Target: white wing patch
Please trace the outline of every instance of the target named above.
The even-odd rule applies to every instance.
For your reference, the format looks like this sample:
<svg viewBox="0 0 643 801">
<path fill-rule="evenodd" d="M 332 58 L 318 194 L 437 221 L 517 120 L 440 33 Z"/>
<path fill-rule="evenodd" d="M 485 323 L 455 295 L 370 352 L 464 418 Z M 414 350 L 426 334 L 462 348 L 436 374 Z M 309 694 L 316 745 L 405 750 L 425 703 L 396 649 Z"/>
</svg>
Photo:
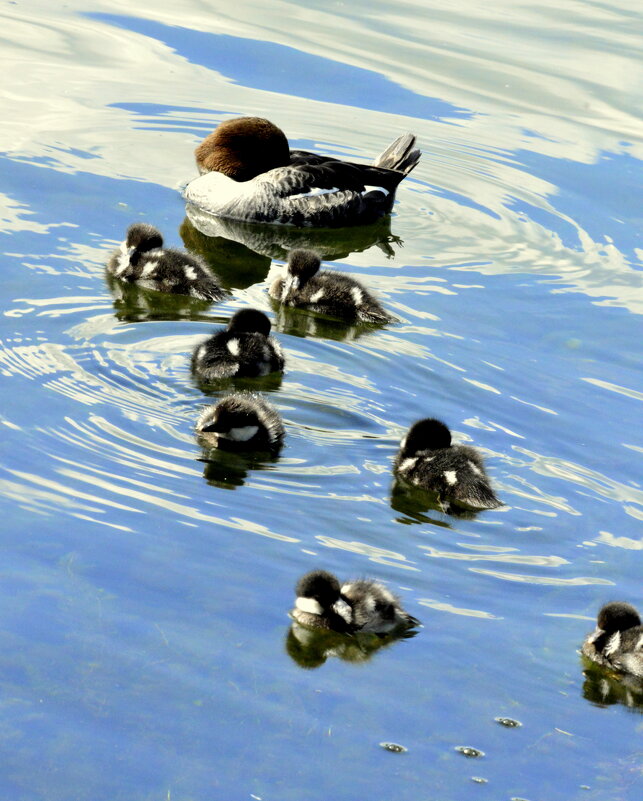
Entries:
<svg viewBox="0 0 643 801">
<path fill-rule="evenodd" d="M 351 294 L 355 303 L 358 307 L 363 304 L 364 296 L 362 290 L 358 287 L 353 287 L 351 290 Z"/>
<path fill-rule="evenodd" d="M 228 341 L 227 346 L 228 351 L 234 356 L 239 356 L 240 351 L 240 347 L 239 340 L 235 338 L 233 338 Z"/>
<path fill-rule="evenodd" d="M 473 461 L 469 460 L 468 459 L 468 464 L 472 472 L 477 475 L 482 475 L 482 471 L 479 468 Z"/>
<path fill-rule="evenodd" d="M 452 470 L 444 471 L 443 475 L 444 475 L 445 480 L 450 486 L 454 485 L 457 481 L 456 471 Z"/>
<path fill-rule="evenodd" d="M 320 289 L 312 295 L 310 297 L 310 302 L 312 303 L 316 303 L 323 298 L 324 294 L 325 294 L 324 289 Z"/>
<path fill-rule="evenodd" d="M 377 191 L 382 192 L 385 196 L 389 196 L 389 191 L 383 187 L 371 185 L 365 185 L 365 190 L 366 192 L 371 191 Z"/>
<path fill-rule="evenodd" d="M 621 635 L 619 631 L 618 631 L 610 637 L 606 646 L 603 651 L 604 655 L 609 657 L 613 655 L 619 649 L 621 641 Z"/>
<path fill-rule="evenodd" d="M 352 610 L 350 606 L 347 602 L 340 598 L 340 599 L 333 604 L 333 609 L 339 616 L 343 618 L 346 623 L 351 623 L 352 617 Z"/>
<path fill-rule="evenodd" d="M 195 268 L 189 265 L 184 265 L 184 271 L 186 279 L 190 281 L 194 281 L 197 280 L 197 273 Z"/>
<path fill-rule="evenodd" d="M 152 260 L 147 263 L 143 269 L 140 276 L 141 279 L 149 277 L 154 271 L 158 265 L 158 261 Z"/>
<path fill-rule="evenodd" d="M 295 195 L 291 195 L 289 199 L 294 199 L 307 197 L 311 197 L 335 193 L 340 190 L 336 187 L 327 189 L 316 187 L 312 187 L 309 191 Z"/>
</svg>

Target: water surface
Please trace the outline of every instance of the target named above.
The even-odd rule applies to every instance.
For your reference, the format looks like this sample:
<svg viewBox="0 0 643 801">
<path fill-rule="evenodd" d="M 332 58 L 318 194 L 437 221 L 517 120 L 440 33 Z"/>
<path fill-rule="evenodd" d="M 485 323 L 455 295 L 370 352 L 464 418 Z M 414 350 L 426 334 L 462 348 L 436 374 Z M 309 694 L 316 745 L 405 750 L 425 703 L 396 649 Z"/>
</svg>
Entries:
<svg viewBox="0 0 643 801">
<path fill-rule="evenodd" d="M 419 3 L 199 3 L 74 2 L 63 5 L 10 3 L 2 11 L 8 64 L 0 147 L 2 151 L 1 228 L 5 293 L 0 320 L 3 444 L 0 481 L 3 515 L 2 733 L 6 748 L 0 779 L 3 796 L 21 801 L 87 799 L 400 799 L 639 799 L 643 789 L 640 696 L 618 682 L 583 672 L 577 649 L 603 601 L 619 597 L 640 605 L 643 500 L 640 465 L 641 166 L 639 11 L 631 2 L 501 5 Z M 187 222 L 178 188 L 194 174 L 193 146 L 221 120 L 240 114 L 263 114 L 282 126 L 294 145 L 367 162 L 406 129 L 416 132 L 424 151 L 420 165 L 401 186 L 390 230 L 333 244 L 337 267 L 361 278 L 402 322 L 385 330 L 349 331 L 277 315 L 265 295 L 270 256 L 219 241 L 213 245 Z M 289 360 L 285 378 L 265 387 L 288 426 L 286 447 L 276 462 L 205 464 L 193 436 L 193 422 L 207 399 L 189 376 L 190 351 L 212 328 L 249 303 L 269 312 Z M 417 636 L 364 655 L 329 653 L 318 667 L 302 669 L 287 641 L 294 582 L 317 564 L 344 576 L 372 575 L 388 582 L 425 626 Z M 471 518 L 452 517 L 392 494 L 391 461 L 409 423 L 427 414 L 445 419 L 458 440 L 480 447 L 505 508 Z M 106 255 L 136 218 L 158 225 L 169 244 L 205 250 L 232 294 L 219 305 L 114 297 L 103 278 Z M 497 724 L 496 716 L 519 720 L 518 729 Z M 379 745 L 393 742 L 409 750 L 392 754 Z M 468 760 L 457 746 L 485 752 Z"/>
</svg>

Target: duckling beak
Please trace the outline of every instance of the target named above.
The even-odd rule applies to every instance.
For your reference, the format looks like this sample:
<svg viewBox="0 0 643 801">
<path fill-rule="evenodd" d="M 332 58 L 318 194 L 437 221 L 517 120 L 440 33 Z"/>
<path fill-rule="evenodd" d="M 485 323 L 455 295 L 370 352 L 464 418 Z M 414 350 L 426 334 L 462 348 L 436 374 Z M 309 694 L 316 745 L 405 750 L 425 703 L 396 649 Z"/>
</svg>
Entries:
<svg viewBox="0 0 643 801">
<path fill-rule="evenodd" d="M 221 425 L 220 421 L 215 420 L 203 427 L 201 430 L 202 433 L 215 433 L 221 435 L 225 434 L 225 430 Z"/>
</svg>

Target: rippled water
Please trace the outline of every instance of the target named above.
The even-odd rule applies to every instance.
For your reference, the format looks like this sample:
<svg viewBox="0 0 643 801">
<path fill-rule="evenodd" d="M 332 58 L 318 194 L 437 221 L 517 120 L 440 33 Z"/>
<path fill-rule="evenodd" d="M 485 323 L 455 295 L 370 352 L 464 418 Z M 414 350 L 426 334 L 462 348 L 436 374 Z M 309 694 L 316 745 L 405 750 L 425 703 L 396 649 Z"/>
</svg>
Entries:
<svg viewBox="0 0 643 801">
<path fill-rule="evenodd" d="M 2 797 L 14 799 L 279 799 L 493 799 L 634 801 L 643 789 L 640 692 L 591 670 L 585 677 L 577 650 L 602 601 L 619 597 L 641 605 L 642 497 L 640 462 L 641 166 L 639 8 L 631 2 L 457 4 L 430 2 L 181 3 L 75 2 L 55 7 L 41 1 L 4 6 L 5 110 L 0 127 L 3 274 L 0 365 L 4 390 L 1 474 L 3 567 L 0 675 L 3 742 Z M 385 330 L 357 331 L 274 313 L 265 292 L 270 257 L 282 257 L 284 245 L 247 230 L 236 234 L 252 248 L 203 235 L 186 217 L 178 188 L 195 173 L 192 149 L 221 119 L 240 114 L 263 114 L 283 126 L 293 145 L 368 161 L 403 130 L 415 131 L 424 151 L 420 165 L 401 187 L 392 224 L 319 245 L 344 269 L 363 279 L 402 322 Z M 203 461 L 191 429 L 206 398 L 188 375 L 191 349 L 236 309 L 250 303 L 270 313 L 288 357 L 286 376 L 264 385 L 287 424 L 287 445 L 276 462 Z M 368 574 L 388 581 L 425 625 L 416 638 L 358 652 L 332 643 L 302 669 L 300 648 L 287 636 L 294 581 L 316 564 L 346 576 Z M 505 507 L 473 518 L 453 518 L 393 491 L 390 465 L 402 432 L 415 418 L 429 414 L 444 418 L 460 440 L 480 446 Z M 108 289 L 103 273 L 106 256 L 134 218 L 156 223 L 172 245 L 184 243 L 206 255 L 232 294 L 217 306 Z"/>
</svg>

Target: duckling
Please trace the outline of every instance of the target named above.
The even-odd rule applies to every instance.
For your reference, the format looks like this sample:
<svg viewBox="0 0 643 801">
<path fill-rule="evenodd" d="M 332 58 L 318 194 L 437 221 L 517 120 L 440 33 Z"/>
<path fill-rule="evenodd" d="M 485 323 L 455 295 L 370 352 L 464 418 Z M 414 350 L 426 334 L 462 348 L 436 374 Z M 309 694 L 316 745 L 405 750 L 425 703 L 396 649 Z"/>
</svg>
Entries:
<svg viewBox="0 0 643 801">
<path fill-rule="evenodd" d="M 403 439 L 394 463 L 394 472 L 410 483 L 437 493 L 440 497 L 472 509 L 493 509 L 503 505 L 491 488 L 482 458 L 475 449 L 467 446 L 451 444 L 451 433 L 443 422 L 428 417 L 415 423 Z"/>
<path fill-rule="evenodd" d="M 643 680 L 643 627 L 640 616 L 635 607 L 625 602 L 610 602 L 602 607 L 597 618 L 597 628 L 585 640 L 582 646 L 582 653 L 595 663 L 625 674 L 630 674 Z"/>
<path fill-rule="evenodd" d="M 284 358 L 282 350 L 276 339 L 270 336 L 271 324 L 267 316 L 261 311 L 254 309 L 243 309 L 236 312 L 230 320 L 227 329 L 220 330 L 207 340 L 195 348 L 192 358 L 192 371 L 197 378 L 207 383 L 218 379 L 234 377 L 260 377 L 276 371 L 282 371 L 284 366 Z"/>
<path fill-rule="evenodd" d="M 303 576 L 296 585 L 296 602 L 290 616 L 298 623 L 309 628 L 325 629 L 341 633 L 371 632 L 380 635 L 396 630 L 407 629 L 419 625 L 419 621 L 403 610 L 397 597 L 381 584 L 370 579 L 360 579 L 341 586 L 335 575 L 323 570 L 314 570 Z"/>
<path fill-rule="evenodd" d="M 285 430 L 278 412 L 259 394 L 248 392 L 240 392 L 227 395 L 215 404 L 204 409 L 197 422 L 196 427 L 197 436 L 204 447 L 231 450 L 278 452 L 282 446 Z"/>
<path fill-rule="evenodd" d="M 182 295 L 188 295 L 202 300 L 217 301 L 222 299 L 225 293 L 212 276 L 205 262 L 198 257 L 176 249 L 164 249 L 162 236 L 158 230 L 149 224 L 135 223 L 129 227 L 125 240 L 118 250 L 114 251 L 107 264 L 107 271 L 117 278 L 152 290 Z"/>
<path fill-rule="evenodd" d="M 419 162 L 420 151 L 415 148 L 416 137 L 409 133 L 399 137 L 370 165 L 362 165 L 304 151 L 290 150 L 287 138 L 281 129 L 266 119 L 254 117 L 225 120 L 197 148 L 195 153 L 200 176 L 189 183 L 184 192 L 187 201 L 213 215 L 249 222 L 292 224 L 296 226 L 339 227 L 371 223 L 391 212 L 397 186 Z"/>
<path fill-rule="evenodd" d="M 289 253 L 285 274 L 275 279 L 268 290 L 272 298 L 287 306 L 306 308 L 312 311 L 336 317 L 348 322 L 357 322 L 379 324 L 394 322 L 395 318 L 388 314 L 371 294 L 356 280 L 342 273 L 327 270 L 319 271 L 321 262 L 316 253 L 306 250 L 294 250 Z"/>
</svg>

